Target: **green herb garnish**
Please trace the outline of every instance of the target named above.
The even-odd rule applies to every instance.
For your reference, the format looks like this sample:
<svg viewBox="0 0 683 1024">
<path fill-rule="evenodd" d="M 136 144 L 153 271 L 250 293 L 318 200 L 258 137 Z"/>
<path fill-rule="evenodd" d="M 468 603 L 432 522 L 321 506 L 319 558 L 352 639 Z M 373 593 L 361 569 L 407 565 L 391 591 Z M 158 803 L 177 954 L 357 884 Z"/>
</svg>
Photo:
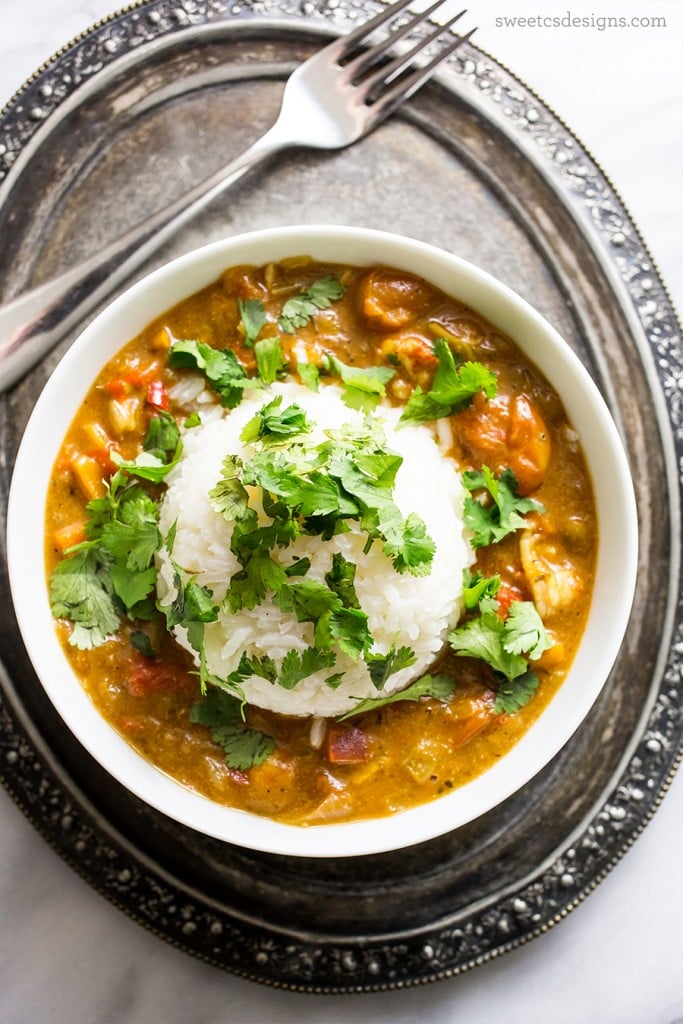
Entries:
<svg viewBox="0 0 683 1024">
<path fill-rule="evenodd" d="M 132 619 L 153 617 L 154 607 L 150 598 L 157 577 L 152 558 L 162 542 L 158 527 L 158 509 L 156 504 L 140 485 L 129 479 L 126 468 L 117 470 L 109 482 L 105 496 L 93 500 L 87 504 L 86 541 L 72 549 L 68 556 L 56 566 L 50 581 L 50 600 L 53 616 L 71 620 L 74 626 L 68 643 L 81 649 L 99 646 L 117 631 L 122 613 Z"/>
<path fill-rule="evenodd" d="M 268 337 L 255 342 L 254 349 L 258 373 L 264 384 L 273 383 L 286 365 L 279 338 L 275 337 Z"/>
<path fill-rule="evenodd" d="M 312 283 L 308 289 L 286 301 L 277 322 L 280 329 L 287 333 L 292 334 L 307 324 L 317 311 L 327 308 L 344 294 L 345 288 L 336 277 L 330 274 Z"/>
<path fill-rule="evenodd" d="M 244 343 L 246 347 L 253 347 L 262 329 L 266 322 L 266 313 L 264 305 L 260 300 L 252 298 L 245 301 L 238 299 L 238 307 L 242 326 L 244 330 Z"/>
<path fill-rule="evenodd" d="M 472 532 L 471 545 L 476 548 L 497 543 L 509 534 L 527 526 L 523 516 L 527 512 L 545 512 L 544 506 L 533 499 L 519 497 L 519 489 L 516 476 L 511 469 L 506 469 L 496 478 L 488 466 L 483 466 L 481 471 L 466 471 L 462 476 L 463 484 L 470 493 L 464 503 L 464 520 L 466 525 Z M 471 496 L 472 492 L 485 491 L 485 498 L 480 501 Z"/>
<path fill-rule="evenodd" d="M 494 709 L 497 713 L 516 711 L 529 701 L 538 686 L 537 676 L 529 667 L 529 660 L 537 660 L 553 644 L 532 601 L 515 601 L 511 603 L 506 619 L 502 619 L 498 613 L 498 605 L 491 593 L 500 587 L 499 577 L 493 577 L 488 580 L 480 577 L 475 585 L 481 589 L 477 615 L 470 617 L 449 634 L 449 643 L 455 654 L 480 659 L 492 668 L 497 682 L 497 696 Z M 482 589 L 484 583 L 491 585 Z"/>
<path fill-rule="evenodd" d="M 324 358 L 324 367 L 331 373 L 338 375 L 341 379 L 344 391 L 343 400 L 349 407 L 367 412 L 375 408 L 380 398 L 385 397 L 386 393 L 386 385 L 395 375 L 396 371 L 387 367 L 355 367 L 345 364 L 331 353 L 327 352 Z"/>
<path fill-rule="evenodd" d="M 497 392 L 497 379 L 493 372 L 478 362 L 466 362 L 456 369 L 454 357 L 446 341 L 442 337 L 434 341 L 433 349 L 438 361 L 438 365 L 430 390 L 425 393 L 418 385 L 413 392 L 401 417 L 400 424 L 406 424 L 427 422 L 459 412 L 467 405 L 478 392 L 483 391 L 487 398 L 493 398 Z"/>
<path fill-rule="evenodd" d="M 261 380 L 249 377 L 231 349 L 216 349 L 204 343 L 191 340 L 181 340 L 174 343 L 169 350 L 168 362 L 171 367 L 197 369 L 204 374 L 210 386 L 219 397 L 222 405 L 229 408 L 235 408 L 241 401 L 245 389 L 261 387 Z"/>
<path fill-rule="evenodd" d="M 358 699 L 355 707 L 340 717 L 337 721 L 343 721 L 360 714 L 373 711 L 390 704 L 402 701 L 417 701 L 426 696 L 444 702 L 448 701 L 453 694 L 456 686 L 455 681 L 448 676 L 441 674 L 432 675 L 426 674 L 401 691 L 386 697 Z"/>
<path fill-rule="evenodd" d="M 242 718 L 242 707 L 239 700 L 227 693 L 218 689 L 211 689 L 201 701 L 194 704 L 190 712 L 190 722 L 210 727 L 212 741 L 223 748 L 227 765 L 231 768 L 242 771 L 247 771 L 251 768 L 262 763 L 275 750 L 275 743 L 273 739 L 260 731 L 248 728 Z"/>
</svg>

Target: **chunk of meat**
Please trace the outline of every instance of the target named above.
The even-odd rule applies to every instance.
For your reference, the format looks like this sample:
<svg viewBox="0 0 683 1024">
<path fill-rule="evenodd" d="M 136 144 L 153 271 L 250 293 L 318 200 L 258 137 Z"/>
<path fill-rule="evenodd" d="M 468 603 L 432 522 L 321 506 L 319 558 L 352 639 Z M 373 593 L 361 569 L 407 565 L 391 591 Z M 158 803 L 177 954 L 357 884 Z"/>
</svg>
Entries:
<svg viewBox="0 0 683 1024">
<path fill-rule="evenodd" d="M 419 376 L 423 370 L 434 372 L 438 363 L 433 347 L 429 340 L 417 334 L 400 334 L 396 333 L 386 338 L 379 347 L 380 354 L 385 358 L 396 360 L 414 377 Z"/>
<path fill-rule="evenodd" d="M 581 578 L 569 559 L 561 542 L 554 535 L 525 529 L 520 539 L 520 553 L 522 563 L 537 610 L 544 621 L 551 618 L 553 614 L 569 607 L 581 594 L 583 587 Z"/>
<path fill-rule="evenodd" d="M 518 481 L 520 493 L 526 495 L 537 489 L 545 478 L 551 455 L 551 443 L 549 431 L 535 404 L 524 394 L 513 395 L 501 393 L 488 401 L 482 392 L 474 396 L 471 405 L 457 416 L 456 429 L 463 448 L 478 466 L 487 464 L 497 475 L 508 467 L 513 470 Z"/>
<path fill-rule="evenodd" d="M 362 282 L 360 288 L 360 301 L 362 313 L 372 327 L 382 330 L 394 330 L 412 323 L 429 305 L 432 295 L 431 289 L 423 280 L 408 274 L 403 274 L 383 268 L 378 268 L 369 273 Z"/>
</svg>

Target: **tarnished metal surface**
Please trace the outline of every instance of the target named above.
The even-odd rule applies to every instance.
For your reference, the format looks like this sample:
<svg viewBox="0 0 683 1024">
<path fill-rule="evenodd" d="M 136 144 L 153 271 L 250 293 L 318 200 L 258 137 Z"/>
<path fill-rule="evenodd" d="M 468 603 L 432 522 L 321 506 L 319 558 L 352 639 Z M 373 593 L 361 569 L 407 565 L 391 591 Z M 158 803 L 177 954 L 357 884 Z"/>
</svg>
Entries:
<svg viewBox="0 0 683 1024">
<path fill-rule="evenodd" d="M 154 265 L 213 239 L 253 228 L 312 222 L 359 224 L 397 231 L 444 247 L 484 267 L 525 297 L 569 340 L 601 387 L 620 425 L 634 471 L 641 524 L 641 568 L 632 620 L 617 666 L 593 713 L 551 765 L 510 801 L 460 831 L 402 853 L 317 863 L 256 854 L 196 835 L 145 807 L 115 784 L 74 741 L 50 706 L 32 672 L 11 615 L 3 550 L 0 602 L 0 640 L 4 669 L 0 699 L 0 769 L 5 785 L 43 834 L 93 885 L 142 923 L 200 957 L 261 982 L 312 991 L 374 989 L 422 982 L 458 972 L 542 932 L 581 900 L 627 848 L 660 800 L 679 756 L 682 722 L 679 477 L 683 360 L 676 318 L 649 256 L 609 182 L 579 143 L 543 104 L 495 62 L 470 46 L 452 61 L 451 70 L 367 139 L 342 153 L 290 153 L 244 180 L 159 255 Z M 331 32 L 348 26 L 365 4 L 309 4 L 303 17 L 287 3 L 228 4 L 220 0 L 153 0 L 103 24 L 78 41 L 28 83 L 0 118 L 0 238 L 0 294 L 5 298 L 60 271 L 245 148 L 274 119 L 285 76 Z M 0 403 L 0 489 L 4 516 L 11 464 L 32 405 L 56 360 L 57 352 Z"/>
</svg>

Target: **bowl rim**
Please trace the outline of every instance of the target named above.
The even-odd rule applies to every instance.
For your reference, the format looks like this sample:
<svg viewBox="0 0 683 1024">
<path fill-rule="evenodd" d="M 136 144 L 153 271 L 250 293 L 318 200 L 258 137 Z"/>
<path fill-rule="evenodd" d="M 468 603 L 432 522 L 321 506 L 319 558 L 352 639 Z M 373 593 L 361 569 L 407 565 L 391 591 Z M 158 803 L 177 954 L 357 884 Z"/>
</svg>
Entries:
<svg viewBox="0 0 683 1024">
<path fill-rule="evenodd" d="M 77 740 L 116 781 L 160 812 L 193 829 L 232 844 L 274 854 L 305 857 L 349 857 L 389 852 L 436 838 L 487 813 L 530 781 L 567 743 L 594 704 L 615 662 L 628 622 L 636 583 L 638 540 L 636 502 L 627 459 L 617 428 L 595 383 L 579 359 L 550 324 L 527 301 L 485 271 L 447 251 L 410 237 L 366 228 L 331 225 L 295 225 L 246 233 L 217 241 L 172 260 L 125 290 L 80 333 L 49 378 L 30 416 L 15 461 L 8 501 L 7 546 L 10 587 L 20 631 L 37 676 L 51 701 Z M 180 784 L 140 756 L 98 712 L 70 666 L 59 641 L 49 607 L 44 559 L 44 514 L 49 476 L 65 433 L 90 385 L 105 362 L 155 317 L 217 278 L 223 269 L 242 263 L 263 263 L 305 253 L 316 259 L 359 265 L 382 263 L 417 273 L 477 311 L 511 337 L 555 387 L 581 439 L 595 495 L 598 517 L 598 555 L 590 618 L 574 661 L 557 694 L 512 749 L 498 762 L 469 783 L 429 802 L 387 817 L 305 827 L 290 825 L 220 805 Z M 599 447 L 586 440 L 600 437 Z"/>
</svg>

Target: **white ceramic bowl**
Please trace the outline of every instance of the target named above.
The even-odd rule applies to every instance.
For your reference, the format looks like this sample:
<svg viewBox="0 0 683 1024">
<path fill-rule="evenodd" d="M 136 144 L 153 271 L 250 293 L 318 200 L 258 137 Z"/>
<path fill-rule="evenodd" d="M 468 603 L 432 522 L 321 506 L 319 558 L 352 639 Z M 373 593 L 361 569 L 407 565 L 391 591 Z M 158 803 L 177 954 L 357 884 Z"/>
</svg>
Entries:
<svg viewBox="0 0 683 1024">
<path fill-rule="evenodd" d="M 570 738 L 596 699 L 616 659 L 628 619 L 635 582 L 637 551 L 637 522 L 631 476 L 617 430 L 592 379 L 554 329 L 522 299 L 486 273 L 452 255 L 411 239 L 363 229 L 317 226 L 260 231 L 215 243 L 178 259 L 142 280 L 105 309 L 83 332 L 54 371 L 33 411 L 17 458 L 10 494 L 8 520 L 8 556 L 12 593 L 21 632 L 33 665 L 56 709 L 84 747 L 117 780 L 144 801 L 178 821 L 201 832 L 246 847 L 281 854 L 318 857 L 354 856 L 398 849 L 444 834 L 488 811 L 515 792 L 541 770 Z M 514 340 L 554 385 L 582 442 L 592 478 L 599 516 L 599 549 L 596 580 L 588 626 L 567 679 L 542 715 L 507 755 L 474 781 L 431 803 L 382 819 L 302 828 L 222 807 L 178 784 L 137 754 L 98 713 L 74 674 L 58 641 L 48 602 L 43 547 L 46 490 L 51 471 L 66 430 L 97 373 L 116 351 L 156 316 L 216 279 L 222 270 L 235 264 L 261 264 L 303 253 L 321 260 L 361 264 L 383 263 L 417 273 L 476 310 Z"/>
</svg>

